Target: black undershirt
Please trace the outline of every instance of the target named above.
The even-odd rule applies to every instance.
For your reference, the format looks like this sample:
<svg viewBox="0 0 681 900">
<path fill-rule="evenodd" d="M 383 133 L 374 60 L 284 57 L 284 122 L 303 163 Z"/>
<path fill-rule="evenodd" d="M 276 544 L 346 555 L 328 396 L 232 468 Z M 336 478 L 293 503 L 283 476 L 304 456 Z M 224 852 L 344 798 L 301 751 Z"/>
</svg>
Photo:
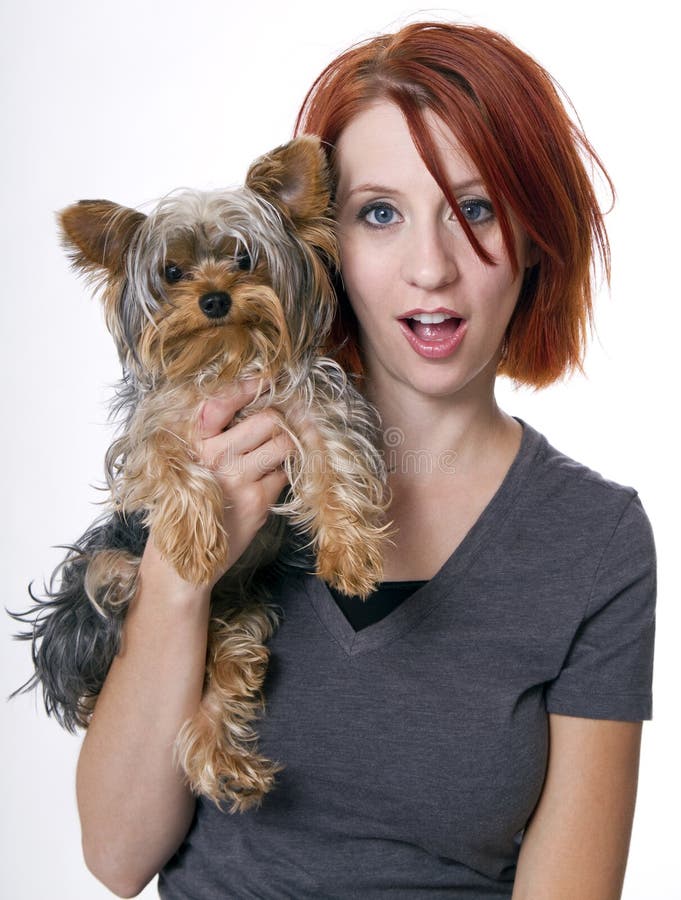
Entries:
<svg viewBox="0 0 681 900">
<path fill-rule="evenodd" d="M 347 596 L 329 585 L 327 587 L 341 610 L 352 627 L 356 632 L 379 621 L 388 615 L 410 596 L 428 582 L 425 581 L 396 581 L 380 583 L 377 588 L 367 599 L 363 600 L 356 596 Z"/>
</svg>

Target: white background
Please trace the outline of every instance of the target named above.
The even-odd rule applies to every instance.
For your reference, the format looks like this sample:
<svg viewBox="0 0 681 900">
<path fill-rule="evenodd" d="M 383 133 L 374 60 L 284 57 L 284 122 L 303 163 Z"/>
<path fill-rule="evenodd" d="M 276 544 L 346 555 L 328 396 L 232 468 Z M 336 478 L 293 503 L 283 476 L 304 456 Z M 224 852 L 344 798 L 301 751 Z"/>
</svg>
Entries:
<svg viewBox="0 0 681 900">
<path fill-rule="evenodd" d="M 678 472 L 676 359 L 679 329 L 678 146 L 670 122 L 678 113 L 676 35 L 663 0 L 637 4 L 576 0 L 563 4 L 529 0 L 472 0 L 457 7 L 420 10 L 393 0 L 345 0 L 341 3 L 209 0 L 117 0 L 116 4 L 81 0 L 3 0 L 0 27 L 2 78 L 2 350 L 3 604 L 12 609 L 25 607 L 27 582 L 47 577 L 62 554 L 52 546 L 76 538 L 93 517 L 107 442 L 106 403 L 119 366 L 96 304 L 69 270 L 55 234 L 54 211 L 82 197 L 104 197 L 136 206 L 179 186 L 207 188 L 239 183 L 251 159 L 289 138 L 295 114 L 309 83 L 328 60 L 350 43 L 415 18 L 442 18 L 483 24 L 502 31 L 544 64 L 567 90 L 618 188 L 618 203 L 608 219 L 613 249 L 613 287 L 598 297 L 597 338 L 586 362 L 587 376 L 539 393 L 501 388 L 502 405 L 543 431 L 556 446 L 619 482 L 636 485 L 654 525 L 661 560 L 654 721 L 645 725 L 639 797 L 624 897 L 628 900 L 678 900 L 679 775 L 678 632 Z M 90 900 L 111 895 L 87 873 L 81 860 L 74 794 L 74 771 L 79 742 L 47 718 L 33 695 L 2 705 L 2 854 L 0 894 L 13 900 Z M 4 616 L 0 690 L 4 697 L 30 674 L 28 647 L 9 641 L 12 624 Z"/>
</svg>

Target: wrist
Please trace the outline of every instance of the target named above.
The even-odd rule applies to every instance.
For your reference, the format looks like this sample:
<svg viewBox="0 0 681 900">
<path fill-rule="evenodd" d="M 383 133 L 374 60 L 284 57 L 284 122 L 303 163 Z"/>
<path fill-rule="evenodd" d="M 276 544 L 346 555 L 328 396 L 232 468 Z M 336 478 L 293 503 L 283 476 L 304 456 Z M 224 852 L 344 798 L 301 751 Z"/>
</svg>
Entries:
<svg viewBox="0 0 681 900">
<path fill-rule="evenodd" d="M 138 593 L 143 592 L 145 596 L 161 597 L 163 602 L 171 605 L 188 606 L 198 609 L 209 606 L 211 591 L 211 584 L 196 585 L 182 579 L 172 565 L 162 556 L 151 537 L 147 543 L 140 565 L 138 576 Z"/>
</svg>

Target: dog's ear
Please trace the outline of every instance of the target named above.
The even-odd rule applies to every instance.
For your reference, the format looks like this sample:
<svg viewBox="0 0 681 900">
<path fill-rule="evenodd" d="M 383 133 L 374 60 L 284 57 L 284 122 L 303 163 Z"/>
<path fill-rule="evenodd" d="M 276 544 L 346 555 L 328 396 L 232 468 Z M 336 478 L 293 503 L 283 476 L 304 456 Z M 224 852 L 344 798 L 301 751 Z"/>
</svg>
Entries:
<svg viewBox="0 0 681 900">
<path fill-rule="evenodd" d="M 90 272 L 103 268 L 114 274 L 122 274 L 125 266 L 125 257 L 133 237 L 147 216 L 134 210 L 106 200 L 83 200 L 78 203 L 68 207 L 57 214 L 64 245 L 71 257 L 74 267 Z"/>
<path fill-rule="evenodd" d="M 252 164 L 247 174 L 246 185 L 285 213 L 295 225 L 300 225 L 316 217 L 323 216 L 328 212 L 331 189 L 330 184 L 331 178 L 323 149 L 318 138 L 311 136 L 301 136 L 261 157 Z"/>
</svg>

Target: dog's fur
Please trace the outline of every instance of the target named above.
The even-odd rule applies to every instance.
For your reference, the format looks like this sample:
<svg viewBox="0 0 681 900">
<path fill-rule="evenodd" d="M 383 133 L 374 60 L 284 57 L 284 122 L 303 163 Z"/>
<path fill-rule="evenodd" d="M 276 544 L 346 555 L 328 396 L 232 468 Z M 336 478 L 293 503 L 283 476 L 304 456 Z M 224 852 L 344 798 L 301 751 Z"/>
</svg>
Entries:
<svg viewBox="0 0 681 900">
<path fill-rule="evenodd" d="M 35 674 L 21 691 L 42 683 L 46 709 L 67 728 L 86 727 L 120 639 L 124 614 L 135 593 L 139 562 L 149 533 L 183 578 L 195 584 L 210 583 L 227 557 L 228 537 L 223 526 L 224 499 L 212 470 L 199 462 L 195 452 L 200 405 L 227 384 L 255 378 L 262 386 L 259 396 L 240 415 L 271 406 L 298 449 L 287 465 L 291 486 L 283 504 L 270 519 L 249 550 L 214 588 L 204 695 L 198 712 L 182 729 L 175 748 L 192 789 L 238 811 L 257 805 L 272 785 L 278 765 L 258 755 L 253 723 L 262 705 L 261 689 L 268 659 L 266 644 L 276 624 L 276 615 L 265 599 L 275 583 L 285 534 L 305 534 L 320 576 L 345 593 L 366 596 L 381 577 L 382 543 L 386 536 L 383 465 L 376 444 L 377 419 L 336 363 L 322 356 L 336 303 L 328 274 L 337 264 L 337 248 L 330 214 L 330 178 L 322 149 L 315 138 L 299 138 L 254 162 L 242 189 L 210 193 L 171 193 L 149 216 L 107 201 L 82 201 L 60 213 L 63 238 L 75 268 L 93 278 L 101 289 L 107 323 L 115 340 L 125 372 L 115 405 L 125 424 L 106 455 L 113 513 L 95 525 L 72 547 L 46 600 L 16 618 L 30 622 Z"/>
</svg>

